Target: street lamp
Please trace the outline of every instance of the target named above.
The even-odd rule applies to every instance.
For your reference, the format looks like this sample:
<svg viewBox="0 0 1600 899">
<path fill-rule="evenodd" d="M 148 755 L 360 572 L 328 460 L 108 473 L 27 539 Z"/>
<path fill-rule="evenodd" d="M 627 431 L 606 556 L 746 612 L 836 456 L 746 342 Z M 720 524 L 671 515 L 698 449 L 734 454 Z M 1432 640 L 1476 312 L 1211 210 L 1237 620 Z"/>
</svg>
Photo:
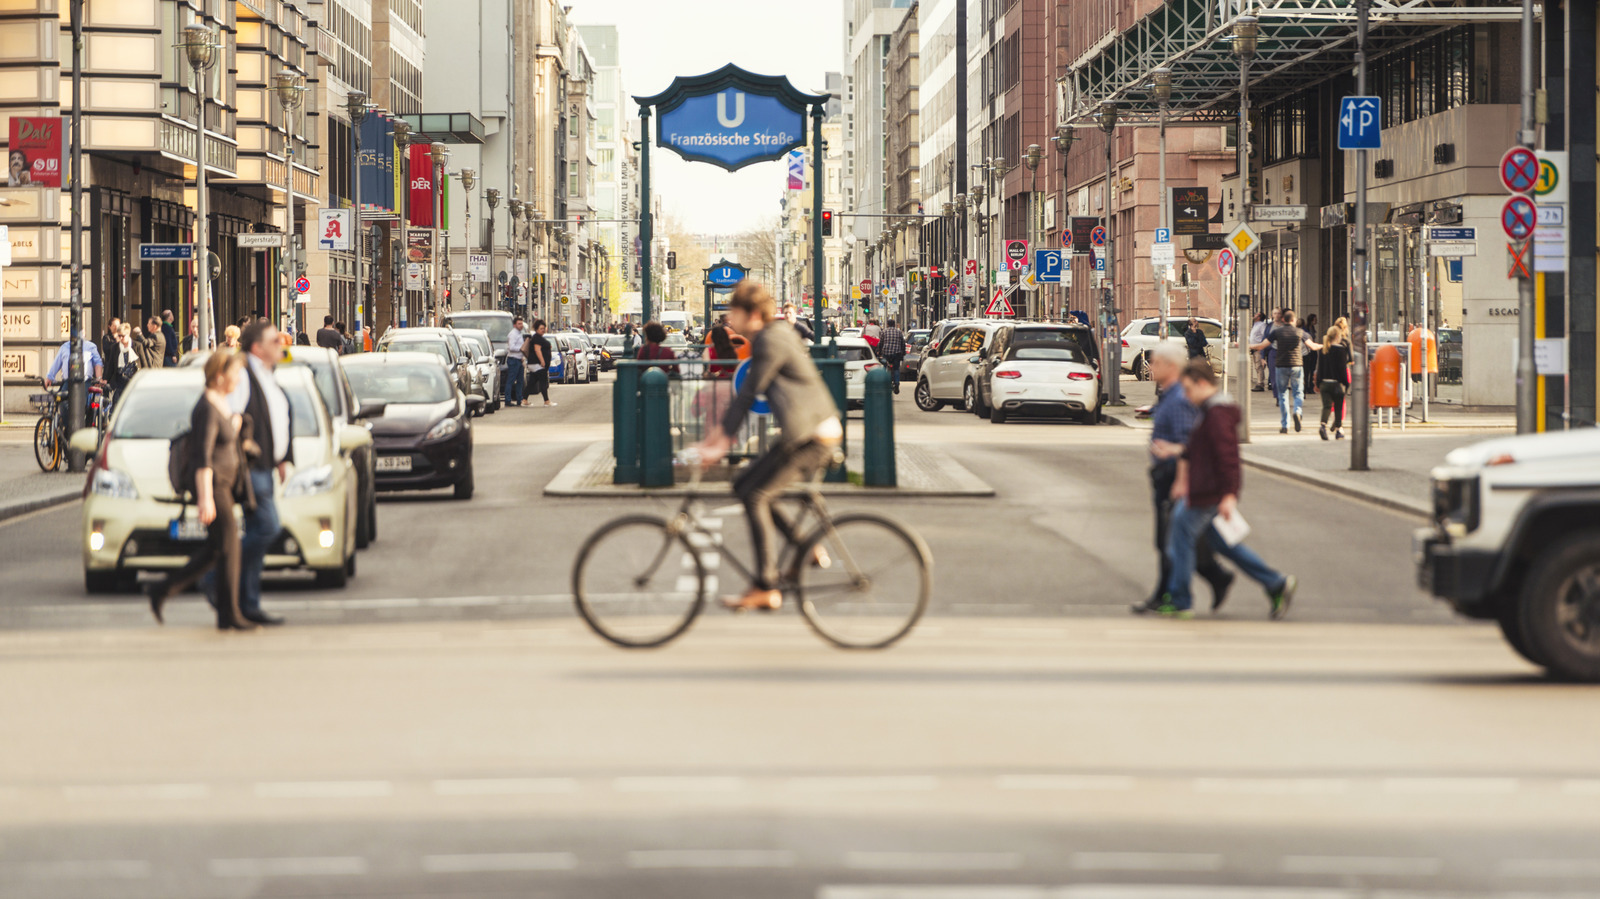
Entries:
<svg viewBox="0 0 1600 899">
<path fill-rule="evenodd" d="M 1239 59 L 1240 83 L 1239 117 L 1236 140 L 1240 198 L 1238 206 L 1240 223 L 1249 221 L 1253 197 L 1250 185 L 1249 160 L 1249 66 L 1258 49 L 1259 22 L 1254 16 L 1240 16 L 1235 20 L 1233 50 Z M 1239 345 L 1239 365 L 1235 393 L 1247 397 L 1249 392 L 1239 392 L 1246 382 L 1246 373 L 1250 370 L 1248 354 L 1251 309 L 1240 302 L 1236 332 Z M 1243 280 L 1244 288 L 1236 291 L 1241 297 L 1248 296 L 1253 285 L 1249 265 L 1236 266 L 1234 277 L 1236 286 Z M 1241 404 L 1241 443 L 1251 443 L 1250 403 Z"/>
<path fill-rule="evenodd" d="M 1037 170 L 1044 154 L 1040 144 L 1029 144 L 1022 160 L 1030 172 L 1029 211 L 1029 218 L 1027 238 L 1030 247 L 1038 249 L 1038 235 L 1040 231 L 1037 212 L 1035 207 L 1037 196 Z M 1034 307 L 1034 299 L 1031 292 L 1026 299 L 1027 315 L 1031 319 L 1037 311 Z"/>
<path fill-rule="evenodd" d="M 488 290 L 491 296 L 496 288 L 494 277 L 494 267 L 495 249 L 494 240 L 495 218 L 494 212 L 498 205 L 501 194 L 497 188 L 487 188 L 486 193 L 486 201 L 489 208 L 486 253 L 490 259 L 490 278 Z M 485 308 L 492 308 L 486 301 Z"/>
<path fill-rule="evenodd" d="M 1071 125 L 1063 125 L 1058 127 L 1055 136 L 1050 139 L 1056 150 L 1062 157 L 1062 179 L 1063 193 L 1069 183 L 1067 172 L 1067 161 L 1071 147 L 1079 139 L 1075 128 Z M 1069 288 L 1064 284 L 1060 286 L 1061 308 L 1063 312 L 1070 306 L 1069 297 Z M 1064 227 L 1070 229 L 1071 223 L 1070 216 L 1064 215 Z M 1069 257 L 1065 264 L 1071 265 Z"/>
<path fill-rule="evenodd" d="M 467 281 L 473 285 L 464 295 L 465 309 L 470 310 L 472 306 L 471 298 L 477 292 L 475 277 L 471 263 L 471 251 L 473 247 L 471 220 L 471 202 L 472 191 L 476 181 L 476 171 L 470 168 L 463 168 L 460 172 L 461 181 L 465 191 L 464 197 L 465 209 L 465 240 L 464 245 L 467 256 Z"/>
<path fill-rule="evenodd" d="M 195 273 L 195 306 L 199 316 L 200 333 L 197 346 L 211 347 L 215 320 L 211 302 L 211 273 L 210 269 L 208 181 L 206 170 L 206 137 L 205 116 L 208 92 L 208 86 L 204 73 L 214 66 L 220 44 L 210 27 L 197 23 L 184 27 L 180 44 L 196 77 L 197 104 L 196 113 L 196 181 L 197 185 Z"/>
<path fill-rule="evenodd" d="M 1105 135 L 1106 176 L 1103 194 L 1106 232 L 1104 290 L 1101 314 L 1105 350 L 1101 358 L 1109 360 L 1109 405 L 1121 405 L 1120 381 L 1121 343 L 1118 333 L 1118 320 L 1114 294 L 1115 276 L 1113 195 L 1112 190 L 1115 128 L 1119 117 L 1119 107 L 1114 101 L 1103 101 L 1098 108 L 1100 126 Z"/>
<path fill-rule="evenodd" d="M 509 255 L 513 262 L 514 276 L 516 276 L 515 267 L 515 262 L 520 252 L 517 246 L 517 239 L 520 220 L 526 205 L 521 199 L 513 198 L 508 201 L 508 206 L 513 222 L 508 243 Z M 523 284 L 522 278 L 518 275 L 518 285 Z"/>
<path fill-rule="evenodd" d="M 370 299 L 370 286 L 364 270 L 366 265 L 365 233 L 361 221 L 360 159 L 361 142 L 360 128 L 370 108 L 365 92 L 353 90 L 347 94 L 345 109 L 350 122 L 354 151 L 352 157 L 352 202 L 355 210 L 353 234 L 357 265 L 356 270 L 360 293 L 357 315 L 352 316 L 355 334 L 359 335 L 362 329 L 362 319 Z M 358 348 L 365 342 L 358 341 Z"/>
<path fill-rule="evenodd" d="M 285 114 L 285 143 L 287 203 L 287 233 L 288 237 L 286 285 L 295 281 L 299 276 L 299 261 L 296 243 L 296 219 L 294 185 L 294 152 L 295 130 L 293 126 L 293 112 L 302 105 L 305 89 L 303 76 L 289 68 L 282 68 L 275 75 L 272 90 Z M 303 305 L 296 295 L 294 306 L 297 332 L 304 332 L 305 324 Z"/>
<path fill-rule="evenodd" d="M 1167 184 L 1167 136 L 1166 131 L 1168 108 L 1172 94 L 1172 69 L 1160 66 L 1151 72 L 1150 90 L 1157 102 L 1159 111 L 1159 128 L 1158 191 L 1161 227 L 1171 238 L 1170 207 Z M 1159 285 L 1159 341 L 1168 339 L 1169 296 L 1167 275 L 1156 267 L 1155 276 Z"/>
<path fill-rule="evenodd" d="M 409 123 L 402 119 L 396 119 L 391 126 L 398 151 L 397 164 L 401 171 L 403 188 L 397 204 L 399 216 L 399 235 L 394 245 L 398 246 L 396 271 L 391 290 L 391 324 L 396 315 L 395 306 L 399 306 L 402 311 L 398 316 L 403 323 L 409 321 L 409 309 L 410 293 L 405 282 L 409 264 L 408 246 L 409 242 L 409 199 L 411 178 L 409 160 L 409 150 L 411 131 Z M 398 303 L 393 299 L 398 295 Z"/>
<path fill-rule="evenodd" d="M 435 175 L 433 183 L 433 213 L 432 220 L 434 235 L 432 253 L 433 257 L 432 262 L 435 267 L 431 280 L 434 286 L 429 298 L 431 319 L 437 305 L 437 297 L 440 290 L 449 290 L 448 276 L 449 272 L 448 256 L 441 244 L 442 218 L 443 172 L 450 156 L 448 148 L 444 143 L 435 141 L 430 148 L 430 153 Z"/>
</svg>

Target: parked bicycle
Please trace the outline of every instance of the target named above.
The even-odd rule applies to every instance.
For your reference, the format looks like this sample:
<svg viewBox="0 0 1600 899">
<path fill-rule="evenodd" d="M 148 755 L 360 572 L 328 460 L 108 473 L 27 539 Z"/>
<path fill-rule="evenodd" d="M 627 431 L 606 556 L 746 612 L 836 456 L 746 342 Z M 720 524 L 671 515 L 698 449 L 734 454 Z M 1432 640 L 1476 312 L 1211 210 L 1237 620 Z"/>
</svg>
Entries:
<svg viewBox="0 0 1600 899">
<path fill-rule="evenodd" d="M 909 634 L 926 608 L 932 585 L 932 556 L 921 537 L 904 525 L 876 513 L 831 513 L 819 492 L 818 477 L 790 500 L 800 505 L 793 529 L 806 537 L 787 546 L 780 558 L 780 589 L 818 635 L 841 649 L 882 649 Z M 572 584 L 579 615 L 603 638 L 625 648 L 660 647 L 688 630 L 719 581 L 716 569 L 725 562 L 748 580 L 752 569 L 727 550 L 716 527 L 710 523 L 699 491 L 701 465 L 691 452 L 679 458 L 690 469 L 690 491 L 673 517 L 627 515 L 605 524 L 590 536 L 576 557 Z"/>
<path fill-rule="evenodd" d="M 67 458 L 70 424 L 67 409 L 68 385 L 63 383 L 54 385 L 45 384 L 45 393 L 31 394 L 30 399 L 41 416 L 35 426 L 33 445 L 37 463 L 44 472 L 56 471 Z M 99 430 L 102 440 L 110 420 L 111 405 L 100 382 L 85 385 L 89 405 L 86 411 L 86 424 Z"/>
</svg>

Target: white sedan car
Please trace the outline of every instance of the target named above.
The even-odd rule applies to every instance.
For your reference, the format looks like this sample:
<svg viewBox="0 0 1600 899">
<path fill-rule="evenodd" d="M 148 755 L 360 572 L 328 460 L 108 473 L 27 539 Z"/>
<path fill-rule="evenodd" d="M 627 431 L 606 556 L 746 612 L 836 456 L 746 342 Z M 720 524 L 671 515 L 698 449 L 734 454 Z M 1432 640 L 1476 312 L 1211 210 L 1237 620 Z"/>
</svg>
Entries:
<svg viewBox="0 0 1600 899">
<path fill-rule="evenodd" d="M 95 430 L 87 427 L 73 436 L 73 446 L 93 454 L 83 506 L 83 559 L 86 590 L 93 594 L 134 588 L 139 571 L 165 572 L 184 566 L 194 545 L 206 538 L 194 505 L 180 506 L 168 479 L 169 442 L 189 425 L 191 412 L 203 389 L 203 373 L 199 366 L 139 371 L 120 398 L 105 440 L 97 447 Z M 277 504 L 283 529 L 266 551 L 266 570 L 311 570 L 321 586 L 343 587 L 355 572 L 358 481 L 349 452 L 371 443 L 371 436 L 363 427 L 334 428 L 307 368 L 279 367 L 276 377 L 290 401 L 294 460 L 288 480 L 278 485 Z"/>
<path fill-rule="evenodd" d="M 861 407 L 864 403 L 864 393 L 866 376 L 868 372 L 882 365 L 870 344 L 862 337 L 840 337 L 836 339 L 838 355 L 845 363 L 845 380 L 847 407 Z"/>
<path fill-rule="evenodd" d="M 1080 348 L 1061 341 L 1030 341 L 1018 339 L 998 349 L 1004 354 L 989 365 L 988 405 L 990 421 L 1003 424 L 1011 415 L 1033 413 L 1058 414 L 1065 412 L 1090 425 L 1097 422 L 1100 387 L 1098 371 Z"/>
</svg>

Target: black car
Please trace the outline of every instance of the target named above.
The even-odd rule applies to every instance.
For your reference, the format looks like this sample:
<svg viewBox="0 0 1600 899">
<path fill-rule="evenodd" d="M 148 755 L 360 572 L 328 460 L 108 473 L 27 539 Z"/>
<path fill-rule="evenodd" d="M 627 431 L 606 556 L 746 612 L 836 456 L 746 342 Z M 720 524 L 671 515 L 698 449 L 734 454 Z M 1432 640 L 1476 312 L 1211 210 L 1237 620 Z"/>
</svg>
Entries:
<svg viewBox="0 0 1600 899">
<path fill-rule="evenodd" d="M 342 361 L 352 390 L 360 403 L 385 403 L 384 415 L 372 422 L 376 486 L 379 491 L 420 490 L 452 487 L 456 499 L 469 499 L 474 492 L 472 415 L 484 402 L 482 397 L 464 395 L 432 354 L 396 351 L 348 356 Z"/>
<path fill-rule="evenodd" d="M 908 380 L 915 381 L 919 373 L 923 353 L 927 350 L 932 332 L 931 329 L 914 329 L 905 332 L 905 340 L 907 351 L 901 362 L 900 371 L 895 373 L 900 380 Z"/>
</svg>

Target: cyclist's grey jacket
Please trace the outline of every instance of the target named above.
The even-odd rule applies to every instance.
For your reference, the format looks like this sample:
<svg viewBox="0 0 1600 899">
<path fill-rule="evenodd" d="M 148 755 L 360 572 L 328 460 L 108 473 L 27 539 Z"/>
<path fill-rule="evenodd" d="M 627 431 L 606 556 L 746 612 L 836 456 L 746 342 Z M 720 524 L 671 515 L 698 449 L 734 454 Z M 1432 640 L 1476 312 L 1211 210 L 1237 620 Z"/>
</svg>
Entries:
<svg viewBox="0 0 1600 899">
<path fill-rule="evenodd" d="M 838 409 L 816 366 L 811 360 L 807 346 L 792 326 L 780 319 L 767 324 L 751 341 L 750 366 L 749 373 L 725 413 L 721 428 L 728 435 L 736 434 L 748 415 L 757 396 L 764 393 L 781 430 L 780 443 L 791 444 L 810 439 L 825 420 L 838 417 Z"/>
</svg>

